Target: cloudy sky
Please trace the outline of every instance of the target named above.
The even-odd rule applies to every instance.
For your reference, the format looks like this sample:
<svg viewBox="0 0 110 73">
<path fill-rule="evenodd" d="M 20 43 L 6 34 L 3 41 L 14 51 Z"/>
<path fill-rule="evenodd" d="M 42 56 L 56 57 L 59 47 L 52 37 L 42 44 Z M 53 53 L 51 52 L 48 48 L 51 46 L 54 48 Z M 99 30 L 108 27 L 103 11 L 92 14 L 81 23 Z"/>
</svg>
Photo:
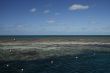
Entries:
<svg viewBox="0 0 110 73">
<path fill-rule="evenodd" d="M 110 0 L 0 0 L 0 35 L 110 35 Z"/>
</svg>

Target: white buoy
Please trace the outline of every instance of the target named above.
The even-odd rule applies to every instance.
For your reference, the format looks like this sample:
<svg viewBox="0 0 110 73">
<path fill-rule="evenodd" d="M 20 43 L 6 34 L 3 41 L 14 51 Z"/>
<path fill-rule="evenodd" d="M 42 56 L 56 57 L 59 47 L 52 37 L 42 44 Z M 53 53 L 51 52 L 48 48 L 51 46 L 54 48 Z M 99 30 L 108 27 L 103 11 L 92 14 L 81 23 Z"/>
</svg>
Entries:
<svg viewBox="0 0 110 73">
<path fill-rule="evenodd" d="M 9 67 L 9 64 L 7 64 L 6 67 Z"/>
<path fill-rule="evenodd" d="M 78 59 L 78 56 L 74 57 L 77 59 Z"/>
<path fill-rule="evenodd" d="M 13 40 L 15 41 L 17 39 L 14 38 Z"/>
<path fill-rule="evenodd" d="M 53 61 L 51 61 L 51 64 L 53 64 Z"/>
<path fill-rule="evenodd" d="M 21 71 L 23 72 L 24 70 L 22 67 Z"/>
<path fill-rule="evenodd" d="M 10 52 L 12 52 L 11 48 L 9 51 Z"/>
</svg>

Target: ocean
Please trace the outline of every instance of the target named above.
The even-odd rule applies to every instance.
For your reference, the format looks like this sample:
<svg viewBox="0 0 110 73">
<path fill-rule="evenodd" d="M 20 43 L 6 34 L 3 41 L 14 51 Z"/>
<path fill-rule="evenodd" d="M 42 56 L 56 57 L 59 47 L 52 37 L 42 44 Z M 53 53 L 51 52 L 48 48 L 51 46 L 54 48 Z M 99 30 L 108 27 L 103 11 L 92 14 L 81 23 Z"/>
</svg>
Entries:
<svg viewBox="0 0 110 73">
<path fill-rule="evenodd" d="M 41 52 L 41 55 L 48 55 L 46 54 L 53 55 L 46 58 L 41 58 L 30 60 L 26 59 L 28 58 L 21 60 L 17 59 L 13 60 L 12 58 L 12 57 L 16 58 L 15 55 L 17 55 L 17 58 L 23 56 L 27 57 L 28 53 L 29 55 L 30 53 L 31 52 L 20 55 L 18 52 L 13 54 L 11 58 L 12 60 L 10 60 L 10 58 L 7 60 L 4 59 L 4 57 L 8 58 L 7 56 L 8 52 L 4 51 L 6 52 L 4 53 L 0 50 L 1 51 L 0 53 L 2 53 L 4 54 L 0 54 L 0 73 L 110 73 L 110 46 L 109 44 L 105 45 L 107 44 L 96 45 L 98 44 L 92 45 L 76 45 L 71 44 L 63 45 L 58 45 L 56 46 L 52 44 L 53 45 L 48 45 L 48 47 L 43 45 L 39 46 L 44 48 L 46 49 L 55 47 L 54 48 L 61 49 L 59 50 L 54 50 L 52 49 L 48 51 L 46 50 L 46 52 L 48 53 L 44 54 L 45 51 Z M 95 36 L 97 35 L 89 36 L 91 35 L 77 35 L 75 36 L 71 35 L 67 36 L 65 35 L 61 36 L 57 36 L 53 35 L 52 36 L 48 35 L 41 35 L 37 36 L 33 35 L 35 36 L 0 36 L 0 49 L 4 49 L 2 48 L 6 49 L 9 47 L 14 48 L 18 47 L 20 46 L 21 48 L 25 46 L 26 48 L 30 47 L 30 43 L 36 43 L 37 40 L 37 43 L 46 42 L 54 42 L 52 41 L 59 42 L 68 42 L 72 41 L 79 42 L 95 42 L 106 43 L 110 43 L 110 36 L 106 35 L 103 36 L 99 35 Z M 22 45 L 13 45 L 13 43 L 20 42 L 21 44 L 21 40 L 24 44 L 24 42 L 28 42 L 28 46 L 27 44 L 22 46 Z M 85 49 L 85 48 L 90 49 L 99 49 L 97 50 L 83 50 L 84 51 L 82 54 L 82 51 L 82 49 Z M 34 48 L 40 45 L 38 44 L 34 44 Z M 32 55 L 28 57 L 30 58 L 32 56 L 36 57 L 36 55 L 30 54 Z M 12 43 L 11 45 L 7 44 L 9 45 L 5 44 L 8 42 L 8 43 L 10 42 Z M 81 51 L 81 53 L 78 53 L 80 52 L 73 54 L 74 53 L 72 52 L 76 52 L 79 51 Z M 77 50 L 78 49 L 78 48 L 82 48 L 80 50 Z M 17 40 L 13 40 L 14 37 Z M 64 48 L 66 50 L 61 50 Z M 74 50 L 75 50 L 76 48 L 77 51 L 73 51 Z M 70 49 L 70 51 L 68 50 L 66 49 Z M 61 54 L 59 53 L 63 53 L 63 55 Z M 32 44 L 31 47 L 33 46 Z M 8 46 L 6 47 L 4 46 Z M 60 46 L 60 48 L 58 47 Z M 72 54 L 70 54 L 71 52 Z M 60 55 L 57 55 L 58 54 Z"/>
</svg>

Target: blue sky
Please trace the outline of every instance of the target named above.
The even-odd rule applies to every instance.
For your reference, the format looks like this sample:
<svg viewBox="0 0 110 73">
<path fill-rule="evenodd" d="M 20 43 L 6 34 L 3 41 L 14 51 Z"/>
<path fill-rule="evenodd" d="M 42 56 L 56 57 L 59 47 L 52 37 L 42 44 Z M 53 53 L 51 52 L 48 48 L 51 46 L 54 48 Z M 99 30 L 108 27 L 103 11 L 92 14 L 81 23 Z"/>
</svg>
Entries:
<svg viewBox="0 0 110 73">
<path fill-rule="evenodd" d="M 0 0 L 0 35 L 110 35 L 110 0 Z"/>
</svg>

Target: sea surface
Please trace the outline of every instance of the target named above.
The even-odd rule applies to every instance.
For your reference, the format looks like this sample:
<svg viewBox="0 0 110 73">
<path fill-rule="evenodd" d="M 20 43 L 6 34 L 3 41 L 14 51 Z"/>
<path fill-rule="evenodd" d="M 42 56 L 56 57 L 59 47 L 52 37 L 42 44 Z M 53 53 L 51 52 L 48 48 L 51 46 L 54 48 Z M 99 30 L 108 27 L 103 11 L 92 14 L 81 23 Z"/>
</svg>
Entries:
<svg viewBox="0 0 110 73">
<path fill-rule="evenodd" d="M 13 40 L 13 38 L 16 38 L 16 40 L 26 40 L 39 39 L 56 39 L 54 40 L 59 39 L 66 39 L 67 40 L 68 38 L 69 41 L 73 40 L 77 40 L 78 41 L 80 39 L 87 39 L 85 40 L 89 39 L 95 41 L 93 40 L 97 41 L 98 39 L 101 40 L 106 40 L 107 42 L 107 39 L 110 43 L 110 35 L 0 35 L 0 40 Z"/>
<path fill-rule="evenodd" d="M 7 62 L 3 61 L 0 61 L 0 73 L 110 73 L 110 53 L 102 52 L 96 52 L 98 53 L 94 53 L 96 54 L 94 55 L 90 53 L 87 53 L 79 55 L 71 56 L 67 56 L 55 57 L 47 59 L 42 60 L 28 61 L 11 61 Z M 53 63 L 50 62 L 53 61 Z M 75 57 L 77 56 L 78 58 Z"/>
<path fill-rule="evenodd" d="M 95 52 L 89 51 L 81 54 L 71 55 L 60 56 L 56 56 L 44 59 L 35 60 L 31 60 L 29 61 L 27 60 L 21 61 L 15 60 L 17 61 L 0 61 L 0 73 L 110 73 L 110 52 L 105 51 L 101 51 L 97 52 L 97 51 Z M 39 35 L 41 36 L 0 36 L 0 41 L 5 41 L 3 40 L 8 41 L 6 40 L 10 41 L 14 38 L 16 38 L 16 40 L 29 40 L 27 41 L 38 39 L 47 39 L 51 41 L 56 40 L 65 40 L 65 39 L 69 41 L 73 40 L 76 41 L 93 41 L 106 42 L 110 43 L 110 36 L 105 36 L 107 35 L 102 36 L 98 35 L 99 36 L 76 36 L 78 35 L 74 36 L 53 36 L 55 35 L 51 36 L 43 36 Z M 110 48 L 110 47 L 106 47 L 109 48 Z"/>
</svg>

